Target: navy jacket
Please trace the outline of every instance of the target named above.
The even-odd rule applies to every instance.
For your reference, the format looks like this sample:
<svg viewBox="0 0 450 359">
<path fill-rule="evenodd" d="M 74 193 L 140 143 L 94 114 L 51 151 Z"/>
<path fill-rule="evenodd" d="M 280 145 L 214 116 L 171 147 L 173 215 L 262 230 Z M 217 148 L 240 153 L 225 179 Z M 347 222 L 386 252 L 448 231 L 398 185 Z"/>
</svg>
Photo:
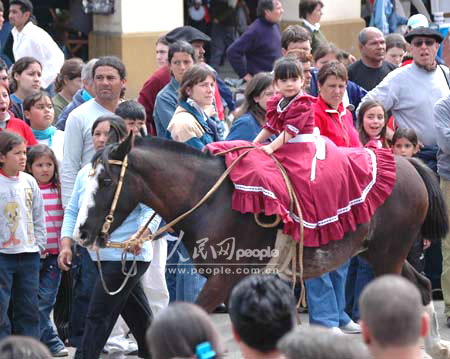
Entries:
<svg viewBox="0 0 450 359">
<path fill-rule="evenodd" d="M 281 57 L 281 37 L 280 28 L 278 24 L 271 23 L 258 17 L 239 38 L 234 41 L 227 51 L 227 56 L 231 65 L 241 79 L 248 73 L 252 75 L 262 72 L 268 72 L 272 71 L 274 61 Z"/>
</svg>

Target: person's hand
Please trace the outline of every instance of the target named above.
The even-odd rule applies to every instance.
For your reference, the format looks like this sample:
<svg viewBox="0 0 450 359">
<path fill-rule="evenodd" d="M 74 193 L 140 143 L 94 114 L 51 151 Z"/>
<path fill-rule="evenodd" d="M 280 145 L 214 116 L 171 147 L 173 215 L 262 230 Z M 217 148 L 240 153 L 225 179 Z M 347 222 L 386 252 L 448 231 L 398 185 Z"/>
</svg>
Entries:
<svg viewBox="0 0 450 359">
<path fill-rule="evenodd" d="M 246 74 L 243 78 L 246 83 L 250 82 L 252 80 L 253 76 L 250 74 Z"/>
<path fill-rule="evenodd" d="M 72 251 L 70 247 L 66 248 L 61 249 L 59 254 L 57 260 L 58 265 L 61 270 L 68 271 L 71 269 L 72 259 Z"/>
<path fill-rule="evenodd" d="M 133 254 L 136 255 L 136 256 L 141 254 L 142 250 L 143 243 L 139 242 L 135 244 L 134 244 L 127 248 L 127 250 L 128 252 Z"/>
<path fill-rule="evenodd" d="M 270 145 L 264 145 L 266 146 L 262 146 L 261 148 L 266 154 L 271 155 L 272 155 L 274 151 L 273 150 Z"/>
<path fill-rule="evenodd" d="M 428 249 L 431 245 L 431 241 L 427 239 L 424 239 L 423 242 L 423 250 L 424 250 Z"/>
</svg>

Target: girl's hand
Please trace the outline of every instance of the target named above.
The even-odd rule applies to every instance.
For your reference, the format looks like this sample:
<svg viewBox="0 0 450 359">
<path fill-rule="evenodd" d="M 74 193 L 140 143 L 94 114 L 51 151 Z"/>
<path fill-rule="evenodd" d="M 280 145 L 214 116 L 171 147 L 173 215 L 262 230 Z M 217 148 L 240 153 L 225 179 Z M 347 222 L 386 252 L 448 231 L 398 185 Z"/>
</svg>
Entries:
<svg viewBox="0 0 450 359">
<path fill-rule="evenodd" d="M 274 151 L 273 150 L 270 145 L 264 145 L 266 146 L 262 146 L 261 148 L 266 154 L 271 155 L 272 155 Z"/>
<path fill-rule="evenodd" d="M 72 259 L 72 251 L 70 247 L 66 248 L 61 249 L 59 254 L 57 260 L 58 265 L 61 270 L 68 271 L 71 269 Z"/>
</svg>

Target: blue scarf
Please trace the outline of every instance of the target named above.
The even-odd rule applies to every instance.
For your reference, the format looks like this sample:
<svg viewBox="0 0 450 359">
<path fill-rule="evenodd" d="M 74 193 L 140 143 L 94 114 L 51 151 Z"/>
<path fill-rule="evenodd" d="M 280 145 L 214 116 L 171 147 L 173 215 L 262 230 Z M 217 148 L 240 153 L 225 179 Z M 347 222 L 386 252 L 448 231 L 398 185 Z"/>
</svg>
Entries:
<svg viewBox="0 0 450 359">
<path fill-rule="evenodd" d="M 48 146 L 51 147 L 52 147 L 52 138 L 53 136 L 56 132 L 57 128 L 53 126 L 51 126 L 46 129 L 47 130 L 36 130 L 32 128 L 32 131 L 34 135 L 37 140 L 47 140 L 48 138 Z"/>
</svg>

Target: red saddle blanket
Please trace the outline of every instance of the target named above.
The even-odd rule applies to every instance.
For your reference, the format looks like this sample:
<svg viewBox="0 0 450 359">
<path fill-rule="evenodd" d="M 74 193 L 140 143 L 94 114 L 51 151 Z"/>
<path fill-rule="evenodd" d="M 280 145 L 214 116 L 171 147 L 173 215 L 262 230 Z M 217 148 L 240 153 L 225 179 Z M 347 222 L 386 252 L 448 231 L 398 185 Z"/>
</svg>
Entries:
<svg viewBox="0 0 450 359">
<path fill-rule="evenodd" d="M 323 136 L 325 141 L 326 159 L 313 161 L 316 150 L 315 142 L 297 143 L 288 143 L 280 147 L 274 154 L 286 170 L 299 200 L 302 213 L 304 229 L 304 246 L 317 247 L 342 238 L 346 232 L 355 231 L 358 224 L 367 223 L 378 207 L 382 205 L 392 191 L 396 179 L 394 158 L 390 150 L 382 149 L 349 148 L 339 147 Z M 256 148 L 243 158 L 231 171 L 230 176 L 235 188 L 232 198 L 232 208 L 242 213 L 264 213 L 268 215 L 280 214 L 284 224 L 283 232 L 299 241 L 299 217 L 294 208 L 294 214 L 289 211 L 290 201 L 286 185 L 273 159 L 261 150 Z M 245 141 L 214 142 L 205 147 L 214 154 L 239 146 L 253 145 Z M 229 166 L 246 149 L 225 153 L 226 166 Z M 312 163 L 315 162 L 315 176 L 311 176 Z"/>
</svg>

